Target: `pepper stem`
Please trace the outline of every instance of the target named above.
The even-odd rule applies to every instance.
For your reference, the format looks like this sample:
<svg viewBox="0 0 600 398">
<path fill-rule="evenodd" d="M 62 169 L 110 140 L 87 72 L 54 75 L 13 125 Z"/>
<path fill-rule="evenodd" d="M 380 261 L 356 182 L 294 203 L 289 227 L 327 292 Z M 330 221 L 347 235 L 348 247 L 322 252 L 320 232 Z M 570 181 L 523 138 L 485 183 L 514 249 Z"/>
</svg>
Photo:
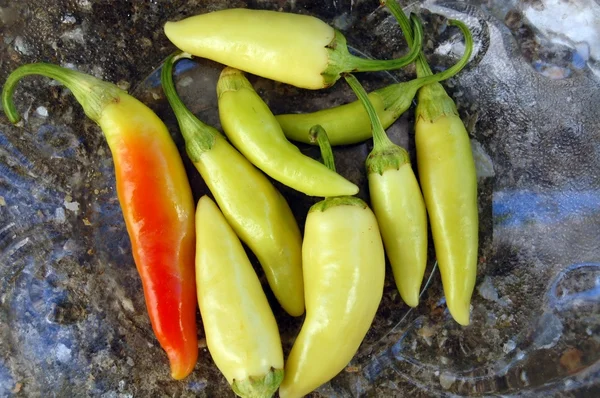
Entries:
<svg viewBox="0 0 600 398">
<path fill-rule="evenodd" d="M 374 173 L 383 174 L 383 172 L 389 169 L 398 169 L 405 164 L 410 163 L 409 156 L 405 149 L 393 143 L 386 134 L 380 119 L 375 110 L 366 92 L 362 86 L 352 74 L 347 74 L 343 76 L 363 105 L 368 115 L 371 124 L 374 146 L 365 163 L 369 174 Z"/>
<path fill-rule="evenodd" d="M 316 142 L 318 143 L 325 166 L 336 173 L 336 169 L 332 150 L 328 136 L 324 128 L 320 125 L 312 126 L 309 132 L 309 138 L 310 142 L 314 144 Z"/>
<path fill-rule="evenodd" d="M 416 120 L 422 118 L 429 121 L 433 121 L 444 115 L 457 115 L 456 106 L 454 102 L 447 94 L 442 85 L 437 82 L 433 82 L 422 86 L 419 91 L 418 105 L 416 111 Z M 382 0 L 382 3 L 387 7 L 398 22 L 404 34 L 407 38 L 411 37 L 412 32 L 407 28 L 408 24 L 406 20 L 406 16 L 396 1 L 397 0 Z M 472 51 L 472 37 L 465 24 L 457 20 L 449 20 L 449 25 L 454 25 L 459 27 L 465 37 L 465 53 Z M 417 77 L 422 78 L 432 75 L 432 72 L 422 52 L 421 52 L 416 62 L 417 70 Z"/>
<path fill-rule="evenodd" d="M 4 111 L 12 124 L 20 122 L 21 116 L 17 111 L 12 98 L 17 84 L 23 77 L 31 75 L 41 75 L 58 81 L 69 89 L 83 108 L 85 113 L 89 118 L 98 123 L 104 108 L 109 104 L 113 102 L 119 102 L 119 96 L 126 93 L 112 83 L 106 82 L 84 73 L 61 67 L 57 65 L 45 63 L 35 63 L 21 66 L 12 72 L 8 77 L 2 91 L 2 103 Z"/>
<path fill-rule="evenodd" d="M 388 9 L 395 18 L 400 26 L 403 33 L 408 43 L 413 43 L 413 33 L 408 19 L 396 0 L 380 0 L 380 3 L 388 8 Z M 432 72 L 420 48 L 416 59 L 417 77 L 423 77 L 428 76 L 432 74 Z"/>
<path fill-rule="evenodd" d="M 374 151 L 379 151 L 384 149 L 387 147 L 395 146 L 388 137 L 383 127 L 380 119 L 364 88 L 353 74 L 345 74 L 344 77 L 355 94 L 361 102 L 367 113 L 370 120 L 374 144 Z"/>
<path fill-rule="evenodd" d="M 385 109 L 397 114 L 401 114 L 409 107 L 413 97 L 417 90 L 426 85 L 449 79 L 461 71 L 469 63 L 473 48 L 473 38 L 469 29 L 463 22 L 455 20 L 450 20 L 450 24 L 459 28 L 464 36 L 465 44 L 465 50 L 460 60 L 449 68 L 441 72 L 412 80 L 408 82 L 399 83 L 382 88 L 376 91 L 382 96 Z M 411 97 L 407 102 L 405 97 Z"/>
<path fill-rule="evenodd" d="M 399 69 L 413 62 L 419 54 L 422 43 L 423 30 L 420 21 L 416 15 L 411 16 L 415 28 L 415 34 L 413 35 L 411 30 L 410 40 L 408 44 L 410 51 L 403 57 L 390 60 L 379 60 L 360 58 L 349 53 L 345 38 L 339 31 L 335 30 L 335 37 L 328 46 L 329 58 L 328 66 L 322 73 L 325 86 L 329 86 L 335 83 L 340 75 L 344 73 L 378 71 Z"/>
<path fill-rule="evenodd" d="M 351 68 L 345 72 L 364 72 L 399 69 L 413 62 L 419 54 L 421 50 L 423 31 L 422 24 L 416 15 L 412 15 L 411 19 L 413 23 L 415 32 L 414 39 L 412 33 L 410 38 L 406 37 L 410 51 L 403 57 L 389 60 L 372 60 L 353 56 L 349 59 L 348 64 Z"/>
<path fill-rule="evenodd" d="M 172 75 L 174 63 L 183 58 L 191 58 L 191 54 L 176 52 L 168 57 L 164 63 L 161 72 L 161 83 L 167 99 L 175 114 L 182 135 L 185 141 L 186 151 L 193 162 L 197 162 L 200 158 L 201 154 L 211 149 L 219 132 L 212 127 L 202 122 L 191 113 L 181 100 L 176 91 Z"/>
</svg>

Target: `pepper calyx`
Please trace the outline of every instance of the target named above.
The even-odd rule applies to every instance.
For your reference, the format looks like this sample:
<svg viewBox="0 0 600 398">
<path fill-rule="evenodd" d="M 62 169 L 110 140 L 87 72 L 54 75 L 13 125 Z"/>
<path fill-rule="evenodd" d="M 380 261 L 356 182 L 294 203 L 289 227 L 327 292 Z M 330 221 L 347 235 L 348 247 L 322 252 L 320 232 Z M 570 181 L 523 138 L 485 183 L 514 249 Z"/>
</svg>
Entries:
<svg viewBox="0 0 600 398">
<path fill-rule="evenodd" d="M 318 211 L 323 212 L 331 208 L 339 206 L 354 206 L 362 208 L 366 208 L 369 206 L 362 199 L 352 196 L 339 196 L 335 197 L 329 197 L 315 204 L 310 208 L 308 213 L 314 212 Z"/>
<path fill-rule="evenodd" d="M 217 97 L 220 98 L 225 92 L 232 91 L 238 91 L 245 88 L 247 89 L 254 90 L 251 84 L 245 76 L 243 72 L 235 68 L 229 67 L 225 67 L 222 71 L 218 80 L 217 85 Z"/>
<path fill-rule="evenodd" d="M 418 95 L 418 102 L 415 113 L 416 120 L 422 119 L 432 123 L 443 116 L 458 116 L 458 112 L 454 102 L 440 83 L 434 83 L 425 86 L 420 89 Z"/>
<path fill-rule="evenodd" d="M 399 170 L 403 165 L 408 164 L 410 165 L 410 160 L 408 152 L 400 146 L 395 145 L 393 146 L 388 146 L 380 150 L 373 150 L 366 159 L 365 164 L 368 174 L 376 173 L 381 175 L 386 171 L 391 169 L 394 170 Z"/>
<path fill-rule="evenodd" d="M 334 37 L 330 43 L 326 47 L 328 54 L 328 61 L 326 69 L 321 74 L 323 77 L 323 82 L 324 88 L 332 86 L 340 77 L 342 73 L 346 71 L 345 65 L 347 64 L 349 59 L 352 57 L 348 50 L 346 37 L 338 30 L 334 28 Z"/>
<path fill-rule="evenodd" d="M 243 398 L 261 398 L 272 397 L 279 387 L 284 377 L 284 370 L 271 368 L 271 370 L 266 375 L 258 376 L 250 376 L 243 380 L 233 380 L 231 386 L 233 391 L 239 396 Z"/>
</svg>

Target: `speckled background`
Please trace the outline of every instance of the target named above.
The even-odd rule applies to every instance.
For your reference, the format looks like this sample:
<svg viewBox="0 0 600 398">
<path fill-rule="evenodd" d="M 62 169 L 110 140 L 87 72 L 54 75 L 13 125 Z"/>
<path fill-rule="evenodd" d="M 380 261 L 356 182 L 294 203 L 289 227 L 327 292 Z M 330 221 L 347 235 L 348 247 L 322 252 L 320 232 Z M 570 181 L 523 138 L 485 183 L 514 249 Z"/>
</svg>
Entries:
<svg viewBox="0 0 600 398">
<path fill-rule="evenodd" d="M 388 274 L 383 300 L 374 324 L 356 358 L 335 380 L 322 387 L 314 396 L 337 397 L 398 397 L 501 394 L 583 396 L 600 396 L 600 104 L 599 97 L 600 5 L 595 0 L 518 0 L 402 1 L 407 11 L 418 11 L 426 24 L 426 52 L 434 70 L 449 66 L 463 52 L 457 30 L 448 28 L 445 17 L 459 18 L 469 24 L 476 39 L 476 51 L 470 66 L 446 83 L 470 132 L 479 174 L 481 238 L 477 285 L 472 304 L 472 325 L 464 329 L 453 322 L 446 309 L 438 273 L 434 271 L 418 309 L 410 311 L 401 301 Z M 14 128 L 0 111 L 0 396 L 31 397 L 147 397 L 233 396 L 206 349 L 200 327 L 200 360 L 192 375 L 180 383 L 170 379 L 167 361 L 151 330 L 114 186 L 114 173 L 109 150 L 98 127 L 88 120 L 68 90 L 44 78 L 24 78 L 14 96 L 25 122 Z M 164 119 L 181 150 L 183 144 L 173 116 L 157 82 L 157 67 L 174 49 L 161 32 L 164 21 L 232 6 L 276 9 L 317 15 L 344 32 L 355 49 L 379 58 L 399 57 L 405 49 L 402 35 L 390 15 L 373 0 L 299 1 L 0 1 L 0 82 L 20 64 L 43 60 L 76 69 L 113 82 L 133 93 Z M 351 92 L 343 83 L 321 92 L 308 92 L 254 77 L 250 80 L 275 112 L 312 110 L 353 100 Z M 209 61 L 178 68 L 178 89 L 185 103 L 202 119 L 219 127 L 213 91 L 220 66 Z M 338 171 L 362 186 L 361 196 L 368 198 L 362 164 L 371 144 L 336 148 Z M 412 108 L 388 130 L 391 138 L 414 153 Z M 287 318 L 267 291 L 280 325 L 285 351 L 289 350 L 302 320 Z M 412 66 L 392 74 L 364 74 L 359 77 L 371 89 L 415 76 Z M 300 222 L 312 201 L 280 185 Z M 197 198 L 206 188 L 182 151 Z M 426 279 L 434 268 L 432 249 Z M 316 157 L 314 148 L 300 148 Z"/>
</svg>

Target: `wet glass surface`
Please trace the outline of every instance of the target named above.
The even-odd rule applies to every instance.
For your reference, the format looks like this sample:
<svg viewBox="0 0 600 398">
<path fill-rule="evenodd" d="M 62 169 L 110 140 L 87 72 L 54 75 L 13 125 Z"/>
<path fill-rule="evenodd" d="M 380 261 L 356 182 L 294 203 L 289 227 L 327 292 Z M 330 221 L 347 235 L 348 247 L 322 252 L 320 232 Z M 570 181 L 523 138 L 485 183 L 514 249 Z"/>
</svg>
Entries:
<svg viewBox="0 0 600 398">
<path fill-rule="evenodd" d="M 419 13 L 425 24 L 427 56 L 434 71 L 444 69 L 459 59 L 463 48 L 458 30 L 447 25 L 446 18 L 460 19 L 469 25 L 475 37 L 474 58 L 465 70 L 445 83 L 470 133 L 479 177 L 480 259 L 469 327 L 460 327 L 448 315 L 432 248 L 420 306 L 412 311 L 399 298 L 388 267 L 383 301 L 372 327 L 355 358 L 343 372 L 314 395 L 325 397 L 550 394 L 569 391 L 580 394 L 598 392 L 600 373 L 600 57 L 600 5 L 592 0 L 476 1 L 425 1 L 404 8 Z M 0 396 L 163 396 L 232 396 L 231 391 L 211 360 L 201 338 L 200 359 L 194 373 L 182 383 L 170 380 L 167 361 L 150 328 L 140 283 L 115 191 L 113 163 L 99 129 L 84 117 L 69 91 L 40 79 L 36 82 L 52 94 L 46 102 L 26 95 L 27 85 L 18 87 L 17 106 L 27 117 L 21 127 L 9 126 L 5 118 L 0 119 Z M 386 10 L 368 2 L 330 3 L 315 7 L 283 2 L 283 9 L 317 15 L 343 31 L 354 50 L 365 56 L 390 57 L 404 52 L 404 42 L 396 23 Z M 178 93 L 192 112 L 207 123 L 219 128 L 215 86 L 222 66 L 212 62 L 182 60 L 176 67 Z M 249 80 L 275 113 L 311 111 L 355 100 L 343 80 L 328 90 L 306 91 L 252 76 Z M 162 93 L 158 69 L 138 80 L 130 91 L 163 118 L 183 154 L 196 199 L 208 190 L 187 158 L 174 116 Z M 337 171 L 361 186 L 361 198 L 369 199 L 363 163 L 372 143 L 335 148 Z M 392 140 L 408 149 L 414 161 L 413 107 L 387 130 Z M 415 77 L 412 67 L 393 73 L 371 73 L 358 76 L 368 90 Z M 284 350 L 288 352 L 302 320 L 286 316 L 266 289 L 280 325 Z M 302 227 L 309 206 L 315 201 L 276 183 L 287 198 Z M 318 159 L 316 147 L 300 146 L 304 152 Z M 274 9 L 280 5 L 261 1 L 253 5 Z"/>
</svg>

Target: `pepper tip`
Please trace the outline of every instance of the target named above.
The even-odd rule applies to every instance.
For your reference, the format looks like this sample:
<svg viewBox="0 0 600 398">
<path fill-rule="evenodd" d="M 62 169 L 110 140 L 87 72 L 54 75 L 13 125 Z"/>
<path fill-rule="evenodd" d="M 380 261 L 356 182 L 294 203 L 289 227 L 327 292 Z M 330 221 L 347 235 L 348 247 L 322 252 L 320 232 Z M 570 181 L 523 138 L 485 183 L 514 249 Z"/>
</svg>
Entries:
<svg viewBox="0 0 600 398">
<path fill-rule="evenodd" d="M 184 356 L 176 353 L 172 353 L 166 352 L 169 360 L 171 373 L 171 377 L 176 380 L 182 380 L 191 374 L 196 364 L 197 360 L 197 349 L 195 353 L 191 352 L 187 355 Z"/>
<path fill-rule="evenodd" d="M 457 305 L 452 305 L 448 304 L 448 308 L 454 320 L 458 323 L 463 326 L 468 326 L 470 323 L 470 303 L 466 302 L 465 304 L 461 303 Z"/>
</svg>

